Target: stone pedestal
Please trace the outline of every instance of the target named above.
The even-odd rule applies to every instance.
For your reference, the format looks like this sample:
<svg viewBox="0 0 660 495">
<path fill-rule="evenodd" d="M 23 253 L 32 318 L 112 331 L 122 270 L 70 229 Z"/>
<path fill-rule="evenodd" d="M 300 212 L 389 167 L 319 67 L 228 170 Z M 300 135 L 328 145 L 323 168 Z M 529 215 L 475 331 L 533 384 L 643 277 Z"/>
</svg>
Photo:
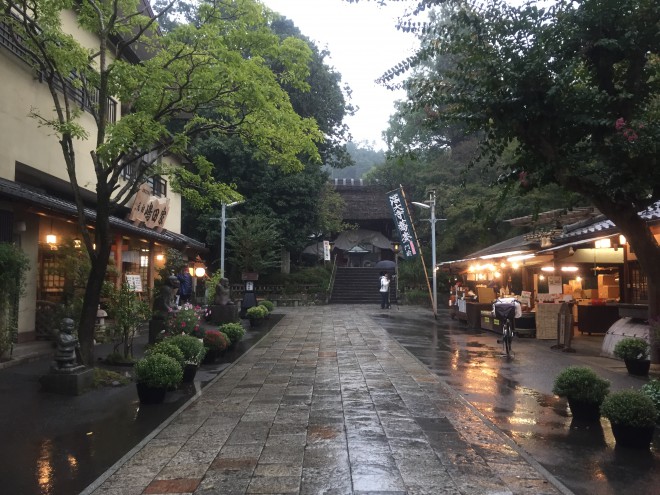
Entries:
<svg viewBox="0 0 660 495">
<path fill-rule="evenodd" d="M 68 371 L 58 371 L 54 370 L 50 373 L 41 377 L 40 382 L 44 391 L 66 395 L 80 395 L 90 388 L 91 388 L 93 380 L 93 369 L 82 366 L 78 366 Z"/>
<path fill-rule="evenodd" d="M 238 309 L 237 305 L 210 305 L 211 315 L 211 319 L 212 323 L 219 325 L 227 323 L 233 323 L 239 321 L 238 313 Z"/>
</svg>

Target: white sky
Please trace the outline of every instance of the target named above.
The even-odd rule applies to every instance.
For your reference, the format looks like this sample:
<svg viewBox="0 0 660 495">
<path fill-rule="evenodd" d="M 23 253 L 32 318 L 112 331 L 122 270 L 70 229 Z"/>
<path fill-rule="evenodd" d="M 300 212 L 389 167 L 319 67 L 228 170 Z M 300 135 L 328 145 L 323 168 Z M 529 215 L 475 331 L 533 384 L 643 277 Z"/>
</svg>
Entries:
<svg viewBox="0 0 660 495">
<path fill-rule="evenodd" d="M 417 41 L 414 35 L 398 32 L 395 27 L 397 18 L 404 10 L 408 2 L 394 2 L 385 7 L 379 7 L 372 1 L 363 0 L 356 4 L 340 0 L 260 0 L 268 7 L 292 20 L 304 35 L 316 42 L 319 49 L 327 48 L 331 57 L 325 61 L 342 75 L 342 84 L 347 83 L 353 90 L 352 103 L 360 108 L 355 116 L 346 118 L 354 142 L 369 142 L 377 149 L 386 149 L 381 134 L 387 127 L 389 116 L 394 113 L 393 101 L 405 98 L 404 91 L 391 91 L 373 82 L 384 72 L 413 53 Z"/>
</svg>

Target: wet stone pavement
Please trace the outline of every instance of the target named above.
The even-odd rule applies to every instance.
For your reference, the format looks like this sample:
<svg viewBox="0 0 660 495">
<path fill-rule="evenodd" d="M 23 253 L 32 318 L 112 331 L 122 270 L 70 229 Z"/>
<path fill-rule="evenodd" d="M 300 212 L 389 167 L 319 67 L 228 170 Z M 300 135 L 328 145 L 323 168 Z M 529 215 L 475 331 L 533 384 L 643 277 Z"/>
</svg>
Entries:
<svg viewBox="0 0 660 495">
<path fill-rule="evenodd" d="M 291 308 L 280 323 L 250 351 L 224 371 L 195 398 L 164 423 L 83 493 L 109 495 L 193 493 L 199 495 L 246 493 L 357 494 L 554 494 L 571 492 L 496 427 L 489 420 L 387 334 L 370 308 L 358 306 L 326 306 L 307 308 Z"/>
</svg>

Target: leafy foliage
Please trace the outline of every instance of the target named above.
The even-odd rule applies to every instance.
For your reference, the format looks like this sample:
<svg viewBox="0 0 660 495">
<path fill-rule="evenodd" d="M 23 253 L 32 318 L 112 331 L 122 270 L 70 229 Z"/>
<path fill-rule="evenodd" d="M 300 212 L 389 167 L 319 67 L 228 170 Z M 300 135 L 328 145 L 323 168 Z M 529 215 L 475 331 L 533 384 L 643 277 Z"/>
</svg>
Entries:
<svg viewBox="0 0 660 495">
<path fill-rule="evenodd" d="M 656 408 L 658 415 L 656 421 L 660 422 L 660 379 L 653 379 L 641 387 L 641 391 L 652 400 Z"/>
<path fill-rule="evenodd" d="M 625 337 L 617 342 L 613 350 L 613 354 L 621 359 L 628 360 L 645 360 L 649 358 L 649 353 L 650 347 L 647 341 L 643 339 L 631 337 Z"/>
<path fill-rule="evenodd" d="M 180 348 L 174 343 L 170 340 L 164 340 L 154 344 L 152 347 L 148 349 L 146 355 L 155 354 L 163 354 L 173 358 L 183 367 L 185 363 L 184 355 Z"/>
<path fill-rule="evenodd" d="M 261 305 L 257 305 L 249 308 L 246 311 L 246 316 L 251 320 L 258 320 L 263 319 L 267 316 L 269 311 L 265 306 Z"/>
<path fill-rule="evenodd" d="M 219 331 L 223 333 L 228 337 L 229 341 L 233 344 L 241 340 L 245 334 L 245 330 L 240 323 L 228 323 L 220 326 Z"/>
<path fill-rule="evenodd" d="M 149 387 L 160 388 L 175 388 L 181 383 L 183 376 L 183 370 L 179 363 L 173 358 L 163 354 L 155 353 L 147 356 L 137 361 L 134 366 L 135 378 L 138 383 L 143 383 Z"/>
<path fill-rule="evenodd" d="M 211 351 L 217 352 L 221 352 L 227 349 L 230 343 L 230 339 L 225 333 L 218 330 L 207 330 L 204 335 L 204 346 Z"/>
<path fill-rule="evenodd" d="M 266 309 L 270 312 L 272 312 L 274 308 L 274 303 L 268 300 L 263 300 L 259 302 L 259 305 L 266 307 Z"/>
<path fill-rule="evenodd" d="M 204 357 L 205 351 L 204 345 L 200 339 L 189 335 L 182 334 L 178 335 L 175 335 L 166 339 L 165 341 L 179 348 L 183 355 L 185 364 L 192 364 L 199 365 Z"/>
<path fill-rule="evenodd" d="M 607 395 L 609 391 L 609 382 L 599 377 L 591 368 L 578 366 L 570 366 L 563 370 L 556 376 L 552 392 L 559 396 L 577 400 L 583 402 L 600 404 Z"/>
<path fill-rule="evenodd" d="M 226 241 L 229 251 L 228 258 L 240 272 L 263 272 L 278 266 L 280 262 L 279 253 L 281 242 L 279 232 L 268 218 L 263 216 L 251 216 L 243 215 L 236 218 L 232 223 L 230 232 L 227 237 Z"/>
<path fill-rule="evenodd" d="M 610 420 L 612 424 L 632 426 L 633 427 L 650 427 L 654 425 L 658 413 L 652 400 L 648 396 L 641 392 L 636 390 L 626 390 L 615 392 L 606 397 L 601 406 L 601 414 Z"/>
<path fill-rule="evenodd" d="M 11 243 L 0 243 L 0 291 L 4 295 L 0 299 L 0 355 L 12 349 L 13 335 L 17 330 L 17 314 L 19 297 L 24 293 L 26 273 L 29 269 L 29 260 L 21 249 Z"/>
<path fill-rule="evenodd" d="M 199 331 L 201 317 L 198 310 L 190 304 L 185 304 L 180 310 L 171 312 L 169 314 L 166 321 L 166 332 L 172 335 L 183 333 L 190 334 Z"/>
<path fill-rule="evenodd" d="M 113 353 L 119 352 L 119 347 L 122 346 L 122 357 L 126 360 L 130 360 L 132 357 L 134 337 L 139 329 L 151 316 L 151 312 L 148 303 L 140 299 L 137 293 L 131 290 L 127 284 L 123 283 L 118 290 L 110 284 L 106 284 L 105 288 L 108 299 L 108 315 L 112 319 L 112 323 L 106 327 L 106 332 L 110 337 L 114 344 Z"/>
</svg>

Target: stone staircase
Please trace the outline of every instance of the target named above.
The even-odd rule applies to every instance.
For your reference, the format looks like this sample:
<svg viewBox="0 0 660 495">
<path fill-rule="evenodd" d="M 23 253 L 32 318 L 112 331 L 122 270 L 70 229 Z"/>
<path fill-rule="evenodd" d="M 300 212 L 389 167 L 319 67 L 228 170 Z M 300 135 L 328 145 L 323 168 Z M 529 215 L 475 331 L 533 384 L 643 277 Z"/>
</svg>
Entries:
<svg viewBox="0 0 660 495">
<path fill-rule="evenodd" d="M 379 280 L 382 269 L 376 268 L 367 268 L 337 267 L 332 293 L 330 299 L 330 304 L 371 304 L 380 305 Z M 390 302 L 395 303 L 395 289 L 394 284 L 390 284 Z"/>
</svg>

